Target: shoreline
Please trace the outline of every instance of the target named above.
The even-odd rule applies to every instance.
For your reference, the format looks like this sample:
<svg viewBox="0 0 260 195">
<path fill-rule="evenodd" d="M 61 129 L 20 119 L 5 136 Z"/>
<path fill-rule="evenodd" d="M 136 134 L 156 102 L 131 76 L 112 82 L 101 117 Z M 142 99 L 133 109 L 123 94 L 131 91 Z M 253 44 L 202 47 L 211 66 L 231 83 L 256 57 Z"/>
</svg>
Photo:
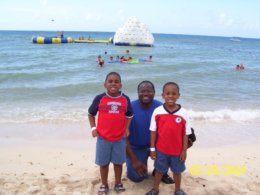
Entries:
<svg viewBox="0 0 260 195">
<path fill-rule="evenodd" d="M 67 142 L 72 141 L 84 142 L 93 140 L 88 120 L 83 122 L 72 122 L 52 123 L 48 122 L 22 123 L 0 123 L 0 140 L 2 144 L 18 143 L 22 143 L 25 141 L 55 141 L 57 140 Z M 249 144 L 260 144 L 260 131 L 257 130 L 260 125 L 260 121 L 236 122 L 237 121 L 219 122 L 191 121 L 193 129 L 194 128 L 197 139 L 193 146 L 200 148 L 234 146 L 244 145 Z"/>
</svg>

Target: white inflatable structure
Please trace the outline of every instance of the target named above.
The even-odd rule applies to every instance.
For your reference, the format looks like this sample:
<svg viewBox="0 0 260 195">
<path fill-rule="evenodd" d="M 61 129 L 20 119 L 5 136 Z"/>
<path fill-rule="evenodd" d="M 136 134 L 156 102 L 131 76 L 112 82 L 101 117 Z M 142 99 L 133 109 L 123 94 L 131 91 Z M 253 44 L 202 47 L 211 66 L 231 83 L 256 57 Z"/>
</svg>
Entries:
<svg viewBox="0 0 260 195">
<path fill-rule="evenodd" d="M 116 45 L 125 46 L 144 46 L 149 47 L 153 46 L 154 42 L 154 38 L 147 26 L 143 23 L 139 21 L 138 20 L 137 18 L 133 17 L 131 18 L 129 18 L 123 26 L 124 27 L 119 28 L 115 34 L 113 39 L 113 43 Z"/>
</svg>

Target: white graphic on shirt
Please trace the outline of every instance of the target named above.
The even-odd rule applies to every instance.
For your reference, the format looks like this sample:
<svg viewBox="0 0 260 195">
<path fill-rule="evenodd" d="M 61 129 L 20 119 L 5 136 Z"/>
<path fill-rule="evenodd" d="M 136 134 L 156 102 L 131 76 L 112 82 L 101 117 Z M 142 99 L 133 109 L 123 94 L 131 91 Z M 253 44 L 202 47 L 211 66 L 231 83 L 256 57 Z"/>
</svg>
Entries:
<svg viewBox="0 0 260 195">
<path fill-rule="evenodd" d="M 177 117 L 176 120 L 177 123 L 181 123 L 182 119 L 179 117 Z"/>
<path fill-rule="evenodd" d="M 119 113 L 119 106 L 121 106 L 121 103 L 119 102 L 108 102 L 108 104 L 110 107 L 109 113 Z"/>
</svg>

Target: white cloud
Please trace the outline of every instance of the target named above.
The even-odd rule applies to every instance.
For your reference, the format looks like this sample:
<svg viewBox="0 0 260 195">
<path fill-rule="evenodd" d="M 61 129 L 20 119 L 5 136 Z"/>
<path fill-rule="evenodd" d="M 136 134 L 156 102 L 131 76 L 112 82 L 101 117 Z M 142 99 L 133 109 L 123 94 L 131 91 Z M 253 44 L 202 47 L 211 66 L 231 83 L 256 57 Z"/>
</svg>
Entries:
<svg viewBox="0 0 260 195">
<path fill-rule="evenodd" d="M 228 15 L 224 13 L 220 13 L 218 16 L 218 22 L 222 25 L 228 26 L 232 26 L 235 22 L 235 20 L 234 19 L 227 16 Z"/>
<path fill-rule="evenodd" d="M 46 7 L 48 4 L 48 0 L 40 0 L 40 5 L 43 5 L 41 6 Z"/>
<path fill-rule="evenodd" d="M 92 21 L 93 21 L 97 22 L 101 20 L 103 17 L 102 15 L 98 15 L 95 13 L 96 14 L 91 13 L 87 13 L 89 14 L 85 15 L 85 17 L 84 17 L 86 21 L 89 21 L 87 22 Z"/>
</svg>

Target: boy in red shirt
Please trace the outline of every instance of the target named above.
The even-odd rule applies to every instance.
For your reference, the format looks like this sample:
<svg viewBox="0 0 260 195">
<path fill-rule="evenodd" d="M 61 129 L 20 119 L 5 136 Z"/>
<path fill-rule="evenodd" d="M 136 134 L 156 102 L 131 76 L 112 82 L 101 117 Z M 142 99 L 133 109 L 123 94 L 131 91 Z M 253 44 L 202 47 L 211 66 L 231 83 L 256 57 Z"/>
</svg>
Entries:
<svg viewBox="0 0 260 195">
<path fill-rule="evenodd" d="M 121 82 L 121 78 L 119 74 L 115 72 L 110 72 L 106 77 L 104 85 L 108 92 L 100 94 L 96 96 L 88 110 L 89 114 L 89 121 L 92 131 L 92 136 L 97 137 L 96 150 L 96 164 L 100 166 L 100 170 L 101 180 L 102 184 L 98 192 L 99 195 L 106 195 L 109 190 L 108 183 L 108 179 L 109 165 L 111 161 L 114 164 L 115 180 L 115 185 L 114 190 L 117 192 L 126 191 L 121 182 L 122 170 L 122 165 L 126 160 L 126 137 L 129 132 L 129 127 L 133 114 L 129 97 L 124 94 L 120 91 L 122 86 Z M 97 128 L 95 117 L 98 111 L 98 115 Z"/>
<path fill-rule="evenodd" d="M 175 188 L 175 195 L 186 195 L 186 193 L 180 189 L 181 183 L 181 174 L 185 169 L 185 163 L 187 152 L 186 154 L 188 143 L 188 134 L 191 134 L 191 129 L 188 115 L 185 109 L 175 102 L 180 98 L 179 87 L 176 83 L 172 82 L 167 82 L 163 87 L 163 91 L 162 96 L 165 102 L 162 106 L 157 107 L 154 111 L 151 119 L 151 123 L 150 127 L 151 135 L 150 155 L 153 160 L 155 160 L 155 168 L 156 170 L 153 189 L 149 191 L 146 195 L 155 195 L 159 194 L 159 185 L 162 178 L 163 174 L 167 172 L 169 167 L 174 174 Z"/>
</svg>

